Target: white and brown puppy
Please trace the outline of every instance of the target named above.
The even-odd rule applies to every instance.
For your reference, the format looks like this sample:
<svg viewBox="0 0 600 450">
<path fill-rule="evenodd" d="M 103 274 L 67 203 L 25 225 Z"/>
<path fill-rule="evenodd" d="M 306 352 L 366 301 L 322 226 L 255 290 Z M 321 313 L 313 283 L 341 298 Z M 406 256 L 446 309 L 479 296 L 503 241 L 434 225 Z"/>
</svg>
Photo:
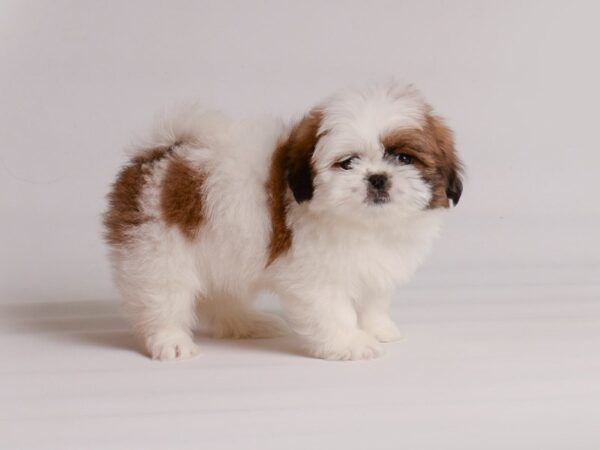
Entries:
<svg viewBox="0 0 600 450">
<path fill-rule="evenodd" d="M 392 83 L 339 93 L 323 102 L 290 128 L 278 120 L 234 121 L 218 113 L 187 113 L 156 131 L 151 143 L 141 148 L 120 174 L 109 197 L 110 205 L 104 219 L 116 280 L 131 320 L 152 358 L 164 360 L 190 358 L 198 352 L 192 333 L 199 319 L 210 323 L 215 337 L 273 337 L 287 332 L 287 324 L 277 317 L 251 308 L 258 291 L 267 290 L 280 296 L 290 327 L 302 337 L 310 354 L 324 359 L 349 360 L 374 358 L 382 352 L 381 343 L 399 339 L 399 330 L 387 313 L 394 286 L 407 281 L 425 257 L 438 230 L 443 209 L 458 202 L 462 190 L 460 168 L 451 133 L 414 88 Z"/>
</svg>

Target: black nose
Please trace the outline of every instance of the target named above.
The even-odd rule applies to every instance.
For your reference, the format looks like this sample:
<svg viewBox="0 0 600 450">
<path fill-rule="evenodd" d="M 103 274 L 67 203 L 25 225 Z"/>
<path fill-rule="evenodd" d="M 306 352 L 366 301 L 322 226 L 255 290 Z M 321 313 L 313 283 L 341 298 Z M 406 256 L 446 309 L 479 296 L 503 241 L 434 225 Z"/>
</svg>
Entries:
<svg viewBox="0 0 600 450">
<path fill-rule="evenodd" d="M 387 188 L 388 183 L 388 179 L 387 175 L 383 174 L 373 174 L 368 177 L 368 180 L 371 185 L 375 188 L 379 190 L 381 190 L 385 188 Z"/>
</svg>

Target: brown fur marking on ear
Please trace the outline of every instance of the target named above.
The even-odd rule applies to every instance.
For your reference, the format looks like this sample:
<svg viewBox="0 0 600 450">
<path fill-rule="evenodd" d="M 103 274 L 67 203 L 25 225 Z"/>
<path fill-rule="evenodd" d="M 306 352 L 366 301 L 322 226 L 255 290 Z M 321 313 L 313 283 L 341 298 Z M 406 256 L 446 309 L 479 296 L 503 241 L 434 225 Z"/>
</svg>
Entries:
<svg viewBox="0 0 600 450">
<path fill-rule="evenodd" d="M 288 186 L 298 203 L 312 199 L 313 192 L 313 170 L 311 161 L 317 141 L 322 136 L 318 134 L 322 116 L 321 111 L 314 109 L 293 127 L 288 137 L 281 141 L 273 154 L 271 161 L 270 173 L 265 186 L 271 219 L 271 235 L 269 244 L 267 266 L 271 264 L 278 256 L 286 252 L 292 246 L 292 232 L 286 221 L 289 199 L 287 194 Z"/>
<path fill-rule="evenodd" d="M 160 202 L 162 215 L 167 225 L 178 227 L 184 236 L 191 240 L 195 238 L 200 225 L 203 219 L 202 200 L 202 187 L 204 179 L 203 175 L 193 168 L 189 164 L 179 157 L 173 157 L 169 163 L 162 184 Z"/>
<path fill-rule="evenodd" d="M 153 163 L 167 156 L 171 151 L 172 147 L 161 147 L 146 151 L 132 159 L 131 163 L 122 169 L 113 185 L 112 189 L 108 196 L 109 206 L 104 216 L 105 238 L 110 245 L 116 246 L 125 245 L 129 241 L 128 231 L 140 225 L 148 220 L 141 209 L 139 199 L 145 182 L 145 178 L 151 170 Z"/>
<path fill-rule="evenodd" d="M 435 143 L 437 148 L 436 156 L 438 171 L 436 183 L 434 185 L 433 197 L 430 203 L 430 208 L 443 207 L 448 207 L 451 199 L 456 206 L 462 193 L 462 183 L 461 179 L 462 165 L 455 150 L 454 138 L 453 133 L 440 117 L 432 114 L 428 114 L 425 131 Z"/>
<path fill-rule="evenodd" d="M 287 180 L 294 197 L 298 203 L 310 200 L 313 194 L 313 180 L 314 174 L 311 160 L 317 143 L 321 136 L 318 133 L 322 118 L 322 111 L 315 109 L 310 112 L 297 124 L 293 128 L 288 139 L 286 157 Z"/>
<path fill-rule="evenodd" d="M 286 220 L 288 204 L 287 194 L 286 163 L 289 141 L 279 143 L 272 157 L 269 177 L 265 186 L 267 194 L 271 223 L 271 234 L 268 252 L 267 266 L 271 264 L 280 254 L 284 253 L 291 247 L 292 239 L 292 233 L 287 224 Z"/>
</svg>

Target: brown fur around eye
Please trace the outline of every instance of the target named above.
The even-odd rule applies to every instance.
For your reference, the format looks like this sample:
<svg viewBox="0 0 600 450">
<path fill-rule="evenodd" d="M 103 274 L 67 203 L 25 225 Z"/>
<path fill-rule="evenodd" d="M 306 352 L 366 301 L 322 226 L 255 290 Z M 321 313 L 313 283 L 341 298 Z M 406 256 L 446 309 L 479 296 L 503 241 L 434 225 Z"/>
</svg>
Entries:
<svg viewBox="0 0 600 450">
<path fill-rule="evenodd" d="M 444 123 L 442 119 L 428 112 L 423 129 L 403 129 L 388 133 L 381 140 L 384 147 L 398 153 L 406 153 L 414 158 L 414 165 L 421 172 L 423 179 L 430 184 L 432 191 L 432 197 L 429 208 L 448 207 L 451 199 L 456 205 L 462 192 L 462 183 L 461 179 L 462 167 L 455 150 L 454 145 L 453 133 Z"/>
</svg>

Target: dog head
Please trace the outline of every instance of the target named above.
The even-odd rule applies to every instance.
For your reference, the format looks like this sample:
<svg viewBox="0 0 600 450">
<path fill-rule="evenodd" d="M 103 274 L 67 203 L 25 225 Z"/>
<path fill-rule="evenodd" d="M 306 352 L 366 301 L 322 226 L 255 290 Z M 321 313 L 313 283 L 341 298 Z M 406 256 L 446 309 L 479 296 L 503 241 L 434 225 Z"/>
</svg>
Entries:
<svg viewBox="0 0 600 450">
<path fill-rule="evenodd" d="M 461 165 L 455 150 L 452 132 L 423 99 L 416 89 L 390 84 L 375 86 L 361 90 L 346 91 L 330 98 L 314 109 L 292 128 L 287 144 L 287 183 L 297 203 L 304 204 L 313 212 L 355 220 L 368 221 L 378 217 L 386 219 L 409 216 L 424 210 L 449 207 L 458 203 L 462 192 Z"/>
</svg>

